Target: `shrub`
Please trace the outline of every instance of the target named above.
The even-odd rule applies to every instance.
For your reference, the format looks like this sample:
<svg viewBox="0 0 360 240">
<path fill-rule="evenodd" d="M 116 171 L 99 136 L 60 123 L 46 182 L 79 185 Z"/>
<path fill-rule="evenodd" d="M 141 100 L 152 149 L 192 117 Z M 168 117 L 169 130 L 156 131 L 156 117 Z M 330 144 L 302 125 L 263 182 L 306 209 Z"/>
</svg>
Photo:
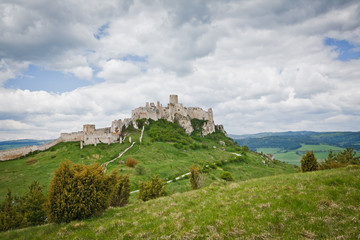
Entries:
<svg viewBox="0 0 360 240">
<path fill-rule="evenodd" d="M 78 165 L 72 164 L 69 160 L 61 163 L 60 167 L 55 172 L 54 177 L 50 185 L 46 205 L 46 209 L 48 220 L 52 222 L 68 222 L 72 220 L 87 218 L 95 214 L 103 212 L 108 205 L 108 203 L 110 188 L 105 174 L 101 166 L 97 163 L 87 166 L 80 164 Z"/>
<path fill-rule="evenodd" d="M 128 202 L 130 194 L 130 182 L 129 175 L 118 175 L 119 172 L 115 169 L 111 174 L 109 178 L 109 182 L 112 187 L 111 188 L 110 193 L 110 197 L 109 201 L 110 205 L 116 207 L 120 207 L 126 205 Z"/>
<path fill-rule="evenodd" d="M 26 226 L 26 219 L 23 214 L 21 214 L 17 205 L 17 203 L 10 190 L 8 190 L 7 196 L 6 196 L 4 205 L 2 206 L 0 214 L 0 229 L 1 231 L 5 231 L 7 230 L 21 227 Z"/>
<path fill-rule="evenodd" d="M 125 163 L 128 167 L 133 167 L 137 164 L 139 163 L 133 158 L 128 158 Z"/>
<path fill-rule="evenodd" d="M 36 163 L 37 161 L 37 159 L 33 158 L 29 158 L 26 162 L 27 165 L 31 165 Z"/>
<path fill-rule="evenodd" d="M 233 181 L 234 180 L 231 173 L 227 171 L 223 171 L 225 172 L 222 172 L 221 177 L 223 180 L 228 181 Z"/>
<path fill-rule="evenodd" d="M 320 162 L 319 167 L 320 170 L 336 168 L 344 167 L 350 164 L 360 164 L 360 156 L 356 156 L 356 151 L 355 151 L 351 148 L 347 148 L 343 151 L 341 151 L 334 155 L 332 150 L 329 151 L 328 157 L 324 162 Z"/>
<path fill-rule="evenodd" d="M 201 188 L 202 186 L 203 185 L 201 180 L 202 180 L 200 172 L 198 167 L 194 166 L 196 165 L 194 163 L 190 168 L 190 179 L 191 187 L 193 190 Z"/>
<path fill-rule="evenodd" d="M 137 165 L 135 168 L 136 174 L 139 175 L 145 175 L 146 171 L 145 167 L 142 165 Z"/>
<path fill-rule="evenodd" d="M 29 187 L 29 191 L 26 195 L 22 197 L 20 206 L 21 210 L 26 217 L 28 224 L 26 225 L 33 225 L 44 224 L 45 222 L 46 217 L 46 213 L 43 206 L 46 200 L 46 198 L 44 194 L 43 195 L 43 190 L 38 181 L 34 181 Z"/>
<path fill-rule="evenodd" d="M 316 171 L 318 168 L 318 163 L 316 158 L 312 150 L 310 153 L 308 150 L 305 155 L 302 156 L 301 163 L 301 168 L 302 172 L 312 171 Z"/>
<path fill-rule="evenodd" d="M 157 198 L 162 196 L 166 196 L 166 190 L 165 186 L 163 182 L 159 177 L 159 175 L 154 176 L 156 177 L 151 177 L 151 180 L 147 181 L 140 182 L 139 185 L 139 193 L 138 198 L 144 201 L 148 201 L 148 200 Z"/>
</svg>

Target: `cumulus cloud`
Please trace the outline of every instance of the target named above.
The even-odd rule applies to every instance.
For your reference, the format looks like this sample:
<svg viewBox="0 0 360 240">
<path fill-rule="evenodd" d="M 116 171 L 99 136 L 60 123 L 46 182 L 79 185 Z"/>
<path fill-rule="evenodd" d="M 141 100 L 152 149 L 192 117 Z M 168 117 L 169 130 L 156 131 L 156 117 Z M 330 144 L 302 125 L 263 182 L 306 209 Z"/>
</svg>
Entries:
<svg viewBox="0 0 360 240">
<path fill-rule="evenodd" d="M 58 94 L 41 91 L 15 90 L 0 88 L 0 118 L 10 129 L 2 131 L 2 136 L 14 137 L 37 136 L 37 131 L 47 138 L 55 138 L 62 131 L 79 131 L 83 123 L 94 123 L 101 127 L 109 126 L 112 120 L 129 116 L 132 109 L 142 105 L 147 101 L 160 101 L 166 105 L 169 94 L 177 94 L 185 106 L 199 106 L 205 108 L 213 107 L 216 122 L 224 124 L 227 131 L 236 134 L 267 131 L 308 130 L 359 130 L 358 124 L 360 109 L 360 80 L 359 58 L 344 62 L 337 60 L 339 53 L 334 47 L 325 45 L 325 38 L 344 40 L 358 47 L 360 43 L 360 4 L 356 1 L 234 1 L 167 1 L 159 0 L 150 2 L 141 0 L 127 1 L 67 1 L 57 2 L 45 0 L 25 1 L 5 1 L 0 4 L 0 84 L 22 74 L 30 64 L 65 73 L 73 73 L 76 77 L 94 82 L 97 77 L 105 82 Z M 24 135 L 12 132 L 8 121 L 29 127 Z"/>
</svg>

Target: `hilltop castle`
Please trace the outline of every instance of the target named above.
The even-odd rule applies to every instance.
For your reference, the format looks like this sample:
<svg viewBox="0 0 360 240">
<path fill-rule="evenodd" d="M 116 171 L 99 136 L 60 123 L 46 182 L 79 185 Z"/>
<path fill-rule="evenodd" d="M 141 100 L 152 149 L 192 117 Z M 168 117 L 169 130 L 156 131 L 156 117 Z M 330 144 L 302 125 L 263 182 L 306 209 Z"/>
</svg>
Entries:
<svg viewBox="0 0 360 240">
<path fill-rule="evenodd" d="M 171 122 L 176 122 L 185 129 L 186 133 L 191 134 L 194 130 L 191 124 L 191 119 L 206 120 L 202 127 L 202 135 L 206 135 L 215 132 L 215 125 L 213 119 L 213 113 L 211 108 L 206 111 L 197 107 L 185 107 L 180 103 L 178 101 L 178 95 L 170 95 L 170 100 L 167 107 L 163 107 L 158 101 L 157 104 L 147 102 L 144 107 L 139 107 L 133 110 L 131 118 L 121 119 L 112 121 L 111 127 L 99 129 L 95 129 L 95 125 L 84 125 L 82 132 L 68 134 L 64 133 L 60 136 L 67 138 L 73 136 L 77 138 L 80 137 L 84 145 L 101 143 L 111 143 L 118 142 L 119 140 L 122 129 L 127 128 L 129 125 L 133 125 L 136 129 L 138 128 L 136 120 L 141 119 L 151 119 L 156 121 L 160 119 L 165 119 Z"/>
<path fill-rule="evenodd" d="M 191 134 L 194 130 L 190 120 L 194 119 L 203 120 L 202 131 L 203 136 L 212 133 L 217 129 L 225 133 L 223 126 L 214 124 L 212 108 L 210 108 L 206 111 L 197 107 L 185 107 L 180 103 L 178 101 L 178 95 L 170 95 L 170 100 L 166 107 L 163 107 L 158 101 L 157 104 L 147 102 L 144 107 L 140 107 L 132 110 L 131 118 L 121 119 L 112 121 L 111 127 L 96 129 L 94 124 L 89 124 L 83 125 L 83 131 L 68 133 L 62 133 L 59 138 L 49 143 L 39 146 L 31 146 L 8 150 L 4 151 L 0 151 L 0 161 L 12 159 L 22 156 L 34 151 L 43 151 L 61 142 L 80 142 L 81 149 L 85 145 L 96 145 L 99 143 L 105 143 L 109 144 L 123 141 L 122 135 L 122 131 L 131 125 L 138 130 L 136 119 L 151 119 L 156 121 L 160 119 L 165 119 L 171 122 L 177 122 L 180 126 L 184 128 L 187 134 Z"/>
</svg>

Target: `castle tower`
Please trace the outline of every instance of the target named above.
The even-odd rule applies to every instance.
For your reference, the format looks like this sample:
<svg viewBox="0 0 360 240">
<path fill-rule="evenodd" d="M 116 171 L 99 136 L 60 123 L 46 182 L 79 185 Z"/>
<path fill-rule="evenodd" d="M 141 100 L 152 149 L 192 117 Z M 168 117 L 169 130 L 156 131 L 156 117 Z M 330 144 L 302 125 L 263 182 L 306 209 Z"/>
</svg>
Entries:
<svg viewBox="0 0 360 240">
<path fill-rule="evenodd" d="M 169 103 L 174 105 L 178 104 L 178 95 L 170 95 L 170 99 Z"/>
<path fill-rule="evenodd" d="M 95 125 L 93 124 L 85 124 L 87 125 L 83 125 L 83 132 L 86 134 L 91 134 L 95 132 Z"/>
</svg>

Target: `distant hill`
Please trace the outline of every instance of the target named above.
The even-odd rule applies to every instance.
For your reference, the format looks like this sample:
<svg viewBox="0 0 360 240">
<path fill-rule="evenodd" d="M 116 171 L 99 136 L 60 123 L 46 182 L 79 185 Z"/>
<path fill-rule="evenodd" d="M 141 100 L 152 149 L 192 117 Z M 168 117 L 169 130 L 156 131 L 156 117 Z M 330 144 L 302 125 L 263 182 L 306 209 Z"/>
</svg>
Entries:
<svg viewBox="0 0 360 240">
<path fill-rule="evenodd" d="M 5 150 L 22 147 L 26 146 L 41 145 L 51 141 L 53 140 L 42 140 L 26 139 L 22 139 L 20 140 L 14 140 L 4 141 L 0 141 L 0 150 Z"/>
<path fill-rule="evenodd" d="M 242 146 L 247 145 L 251 150 L 274 155 L 276 159 L 290 163 L 299 165 L 301 157 L 306 153 L 304 152 L 313 150 L 317 158 L 320 160 L 327 158 L 329 150 L 340 151 L 348 147 L 352 148 L 359 152 L 360 150 L 360 132 L 322 132 L 301 131 L 297 132 L 272 132 L 254 134 L 240 135 L 229 135 Z"/>
<path fill-rule="evenodd" d="M 229 135 L 234 139 L 241 145 L 247 145 L 251 149 L 255 150 L 259 148 L 282 148 L 286 150 L 294 150 L 302 146 L 302 144 L 311 145 L 317 145 L 324 144 L 344 148 L 348 147 L 353 148 L 356 150 L 360 150 L 360 132 L 319 132 L 302 131 L 298 132 L 283 132 L 265 133 L 242 135 Z"/>
</svg>

